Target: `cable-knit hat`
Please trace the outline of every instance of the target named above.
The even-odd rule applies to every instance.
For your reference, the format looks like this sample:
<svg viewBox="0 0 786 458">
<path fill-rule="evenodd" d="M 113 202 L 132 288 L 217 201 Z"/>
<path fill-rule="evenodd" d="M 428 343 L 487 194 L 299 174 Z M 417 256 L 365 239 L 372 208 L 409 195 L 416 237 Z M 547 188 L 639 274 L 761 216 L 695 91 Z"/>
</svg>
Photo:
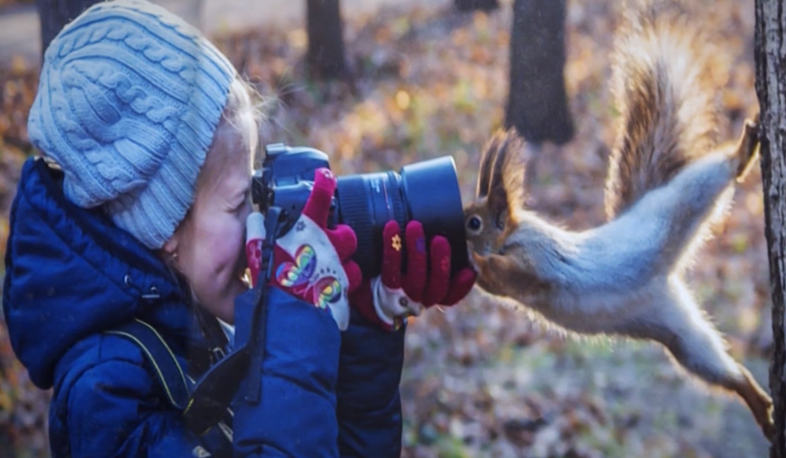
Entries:
<svg viewBox="0 0 786 458">
<path fill-rule="evenodd" d="M 30 112 L 28 124 L 29 136 L 36 147 L 59 163 L 65 172 L 64 192 L 71 201 L 82 207 L 104 206 L 114 222 L 152 249 L 160 248 L 172 235 L 193 201 L 197 177 L 211 143 L 236 72 L 225 56 L 195 29 L 173 14 L 144 0 L 115 0 L 94 5 L 68 25 L 51 43 L 46 51 L 37 95 Z"/>
</svg>

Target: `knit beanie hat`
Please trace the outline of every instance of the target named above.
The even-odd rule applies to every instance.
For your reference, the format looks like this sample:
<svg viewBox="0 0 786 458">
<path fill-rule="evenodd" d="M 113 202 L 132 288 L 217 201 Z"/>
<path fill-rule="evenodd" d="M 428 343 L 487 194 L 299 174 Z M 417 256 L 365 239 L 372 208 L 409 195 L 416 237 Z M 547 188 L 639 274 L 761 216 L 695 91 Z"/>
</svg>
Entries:
<svg viewBox="0 0 786 458">
<path fill-rule="evenodd" d="M 236 72 L 225 56 L 195 29 L 173 14 L 144 0 L 115 0 L 95 5 L 66 26 L 46 50 L 37 96 L 29 113 L 28 128 L 32 143 L 47 156 L 53 158 L 64 170 L 64 190 L 66 197 L 77 205 L 88 208 L 103 205 L 116 225 L 126 230 L 151 249 L 160 248 L 172 235 L 193 202 L 197 177 L 211 143 Z"/>
</svg>

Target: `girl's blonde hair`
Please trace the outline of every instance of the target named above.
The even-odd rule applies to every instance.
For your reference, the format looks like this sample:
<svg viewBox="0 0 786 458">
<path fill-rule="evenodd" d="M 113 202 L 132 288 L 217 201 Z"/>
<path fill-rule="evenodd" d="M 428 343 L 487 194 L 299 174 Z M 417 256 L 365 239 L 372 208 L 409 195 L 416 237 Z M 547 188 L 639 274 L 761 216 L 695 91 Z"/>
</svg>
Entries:
<svg viewBox="0 0 786 458">
<path fill-rule="evenodd" d="M 218 183 L 223 175 L 232 165 L 236 165 L 239 160 L 248 161 L 249 167 L 253 166 L 254 160 L 254 152 L 249 153 L 254 139 L 258 141 L 259 125 L 264 119 L 264 115 L 251 100 L 258 95 L 251 85 L 239 78 L 235 78 L 230 87 L 227 101 L 218 125 L 214 133 L 212 144 L 208 151 L 197 180 L 196 190 Z M 243 157 L 236 157 L 238 152 L 244 152 Z"/>
</svg>

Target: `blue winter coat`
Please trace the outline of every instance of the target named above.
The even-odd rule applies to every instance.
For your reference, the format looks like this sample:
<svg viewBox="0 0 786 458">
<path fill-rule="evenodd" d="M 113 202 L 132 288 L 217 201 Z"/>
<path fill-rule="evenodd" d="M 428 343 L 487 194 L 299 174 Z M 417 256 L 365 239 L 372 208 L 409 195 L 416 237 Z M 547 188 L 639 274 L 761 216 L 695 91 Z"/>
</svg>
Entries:
<svg viewBox="0 0 786 458">
<path fill-rule="evenodd" d="M 354 312 L 349 330 L 341 334 L 329 314 L 277 290 L 271 290 L 260 403 L 253 407 L 236 395 L 232 445 L 222 446 L 215 430 L 203 436 L 190 433 L 178 411 L 172 407 L 141 348 L 126 338 L 102 332 L 138 317 L 155 326 L 187 370 L 195 379 L 211 365 L 210 351 L 224 342 L 213 318 L 206 319 L 191 307 L 182 286 L 162 262 L 129 234 L 113 225 L 100 211 L 77 208 L 63 197 L 60 176 L 39 159 L 25 162 L 11 214 L 3 294 L 4 313 L 14 351 L 27 368 L 34 383 L 42 389 L 54 388 L 50 412 L 50 438 L 53 457 L 165 457 L 216 456 L 312 457 L 399 457 L 401 444 L 401 412 L 398 389 L 403 359 L 403 331 L 388 333 L 370 326 Z"/>
</svg>

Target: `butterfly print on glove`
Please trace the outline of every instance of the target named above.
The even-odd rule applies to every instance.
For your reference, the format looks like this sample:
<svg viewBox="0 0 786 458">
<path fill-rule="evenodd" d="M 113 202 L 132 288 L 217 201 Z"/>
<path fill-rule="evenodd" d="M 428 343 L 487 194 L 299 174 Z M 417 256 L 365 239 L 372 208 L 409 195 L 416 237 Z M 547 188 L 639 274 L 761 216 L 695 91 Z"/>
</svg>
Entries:
<svg viewBox="0 0 786 458">
<path fill-rule="evenodd" d="M 276 278 L 279 284 L 300 293 L 311 288 L 312 303 L 320 308 L 324 308 L 330 303 L 338 301 L 341 297 L 342 289 L 339 281 L 334 276 L 322 276 L 312 280 L 317 264 L 317 256 L 315 250 L 309 245 L 302 245 L 296 251 L 294 262 L 285 262 L 279 265 L 276 274 Z"/>
</svg>

